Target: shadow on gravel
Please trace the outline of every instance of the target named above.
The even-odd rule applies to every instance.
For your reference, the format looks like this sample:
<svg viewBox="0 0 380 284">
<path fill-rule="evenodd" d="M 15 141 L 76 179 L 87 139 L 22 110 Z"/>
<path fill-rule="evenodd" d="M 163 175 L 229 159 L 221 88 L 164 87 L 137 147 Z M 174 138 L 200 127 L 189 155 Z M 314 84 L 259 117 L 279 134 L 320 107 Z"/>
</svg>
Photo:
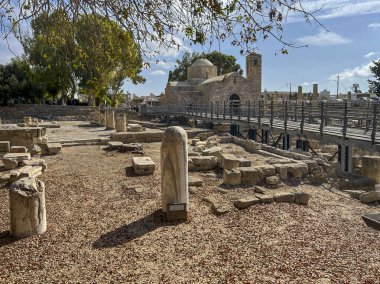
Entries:
<svg viewBox="0 0 380 284">
<path fill-rule="evenodd" d="M 101 237 L 92 244 L 93 248 L 97 249 L 101 249 L 115 247 L 127 243 L 144 235 L 151 232 L 160 227 L 167 226 L 175 225 L 177 223 L 171 223 L 167 222 L 164 213 L 160 210 L 156 210 L 150 214 L 132 223 L 124 225 L 114 230 L 100 236 Z"/>
<path fill-rule="evenodd" d="M 9 230 L 8 230 L 0 233 L 0 247 L 6 246 L 13 243 L 14 242 L 18 241 L 17 240 L 16 238 L 12 237 Z"/>
</svg>

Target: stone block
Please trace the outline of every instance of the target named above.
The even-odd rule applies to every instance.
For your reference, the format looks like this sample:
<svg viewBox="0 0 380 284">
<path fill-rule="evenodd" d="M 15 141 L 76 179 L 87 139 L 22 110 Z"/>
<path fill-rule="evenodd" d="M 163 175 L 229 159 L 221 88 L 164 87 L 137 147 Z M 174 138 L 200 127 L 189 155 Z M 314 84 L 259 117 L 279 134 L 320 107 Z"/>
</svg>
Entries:
<svg viewBox="0 0 380 284">
<path fill-rule="evenodd" d="M 143 150 L 143 145 L 139 143 L 130 143 L 126 144 L 122 144 L 120 149 L 122 153 L 123 152 L 143 151 L 141 150 Z"/>
<path fill-rule="evenodd" d="M 230 170 L 234 168 L 238 168 L 240 165 L 240 160 L 235 155 L 231 154 L 222 154 L 220 157 L 220 166 L 224 169 Z"/>
<path fill-rule="evenodd" d="M 308 205 L 309 201 L 311 197 L 311 195 L 307 193 L 303 192 L 296 192 L 295 194 L 294 192 L 295 198 L 295 203 L 297 204 L 304 205 Z"/>
<path fill-rule="evenodd" d="M 43 182 L 33 178 L 23 178 L 11 184 L 9 191 L 10 221 L 10 229 L 11 235 L 17 238 L 21 238 L 44 233 L 46 230 L 46 219 L 45 196 L 45 187 Z"/>
<path fill-rule="evenodd" d="M 241 183 L 244 184 L 256 184 L 260 181 L 259 172 L 255 167 L 241 167 L 237 168 L 241 173 Z"/>
<path fill-rule="evenodd" d="M 203 156 L 195 157 L 197 156 L 192 156 L 192 157 L 188 159 L 188 167 L 190 171 L 206 171 L 214 169 L 218 164 L 218 160 L 216 157 L 212 156 Z"/>
<path fill-rule="evenodd" d="M 260 200 L 260 203 L 269 204 L 274 202 L 274 200 L 272 196 L 264 194 L 258 194 L 254 195 Z"/>
<path fill-rule="evenodd" d="M 377 182 L 375 183 L 380 183 L 380 157 L 376 156 L 363 156 L 362 159 L 362 175 L 373 179 Z"/>
<path fill-rule="evenodd" d="M 249 196 L 251 197 L 246 197 L 239 199 L 234 202 L 234 206 L 238 209 L 240 210 L 248 208 L 256 204 L 257 204 L 261 203 L 260 199 L 259 199 L 255 196 Z"/>
<path fill-rule="evenodd" d="M 252 163 L 251 161 L 245 158 L 238 158 L 240 163 L 239 162 L 239 167 L 251 167 Z"/>
<path fill-rule="evenodd" d="M 37 158 L 32 158 L 29 160 L 22 160 L 24 161 L 20 162 L 20 165 L 24 167 L 25 166 L 34 166 L 41 167 L 43 173 L 47 168 L 47 164 L 45 160 Z"/>
<path fill-rule="evenodd" d="M 134 170 L 135 174 L 140 175 L 149 175 L 154 173 L 155 169 L 155 164 L 151 158 L 149 157 L 133 157 L 132 159 L 132 163 Z"/>
<path fill-rule="evenodd" d="M 265 165 L 261 166 L 256 166 L 252 168 L 255 168 L 258 172 L 260 180 L 264 180 L 267 176 L 271 176 L 275 175 L 275 167 L 272 165 Z"/>
<path fill-rule="evenodd" d="M 201 179 L 194 177 L 190 176 L 189 178 L 188 185 L 191 186 L 201 187 L 203 184 L 203 183 L 202 179 Z"/>
<path fill-rule="evenodd" d="M 241 183 L 241 173 L 238 169 L 234 169 L 228 170 L 229 169 L 224 169 L 223 174 L 223 183 L 229 185 L 240 185 Z"/>
<path fill-rule="evenodd" d="M 59 153 L 62 149 L 62 145 L 59 143 L 48 143 L 46 144 L 47 154 L 50 155 L 55 155 Z"/>
<path fill-rule="evenodd" d="M 25 160 L 30 160 L 31 156 L 30 157 L 30 153 L 9 153 L 5 155 L 4 155 L 2 160 L 4 165 L 7 170 L 11 170 L 16 168 L 17 166 L 18 168 L 19 163 Z"/>
<path fill-rule="evenodd" d="M 40 176 L 42 173 L 42 167 L 40 166 L 26 166 L 21 168 L 13 170 L 10 173 L 10 182 L 14 182 L 22 178 L 29 177 L 34 178 Z"/>
<path fill-rule="evenodd" d="M 10 142 L 8 141 L 0 141 L 0 152 L 4 152 L 6 153 L 10 151 Z"/>
<path fill-rule="evenodd" d="M 128 124 L 127 127 L 127 131 L 132 132 L 142 132 L 144 131 L 144 127 L 142 125 L 138 124 Z"/>
<path fill-rule="evenodd" d="M 191 141 L 191 145 L 193 146 L 197 145 L 195 144 L 201 140 L 198 138 L 193 138 Z"/>
<path fill-rule="evenodd" d="M 24 124 L 31 124 L 32 122 L 32 117 L 24 117 L 23 120 Z"/>
<path fill-rule="evenodd" d="M 12 146 L 10 150 L 11 153 L 27 153 L 27 148 L 23 146 Z"/>
<path fill-rule="evenodd" d="M 365 203 L 369 203 L 377 201 L 380 201 L 380 191 L 370 191 L 372 192 L 367 192 L 360 195 L 359 198 L 361 202 Z"/>
<path fill-rule="evenodd" d="M 295 194 L 293 193 L 278 193 L 273 196 L 273 197 L 276 202 L 290 203 L 294 203 L 295 201 Z"/>
<path fill-rule="evenodd" d="M 210 147 L 212 148 L 205 149 L 202 151 L 202 155 L 205 156 L 214 156 L 219 158 L 222 154 L 223 152 L 222 148 L 218 147 Z"/>
<path fill-rule="evenodd" d="M 109 141 L 107 144 L 109 149 L 112 150 L 120 150 L 123 145 L 123 143 L 118 141 Z"/>
<path fill-rule="evenodd" d="M 288 171 L 287 169 L 289 175 L 295 178 L 299 178 L 300 179 L 304 177 L 308 172 L 309 170 L 307 164 L 303 163 L 292 163 L 294 164 L 289 164 L 288 169 Z"/>
<path fill-rule="evenodd" d="M 286 180 L 288 176 L 288 168 L 287 164 L 276 164 L 272 165 L 275 167 L 276 174 L 280 175 L 279 176 L 282 180 Z"/>
<path fill-rule="evenodd" d="M 280 178 L 276 176 L 270 176 L 266 177 L 266 184 L 267 184 L 269 188 L 277 188 L 279 187 L 280 179 Z"/>
</svg>

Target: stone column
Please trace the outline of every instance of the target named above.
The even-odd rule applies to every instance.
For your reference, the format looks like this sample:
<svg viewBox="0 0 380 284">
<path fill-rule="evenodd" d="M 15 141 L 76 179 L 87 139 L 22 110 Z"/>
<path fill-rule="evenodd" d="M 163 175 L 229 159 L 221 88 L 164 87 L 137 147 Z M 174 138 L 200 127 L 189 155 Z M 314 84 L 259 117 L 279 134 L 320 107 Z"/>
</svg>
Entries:
<svg viewBox="0 0 380 284">
<path fill-rule="evenodd" d="M 106 125 L 106 112 L 105 110 L 101 110 L 100 113 L 100 118 L 99 122 L 100 126 L 101 126 L 105 127 Z"/>
<path fill-rule="evenodd" d="M 312 101 L 312 105 L 313 107 L 317 107 L 318 105 L 318 84 L 313 84 L 313 90 Z"/>
<path fill-rule="evenodd" d="M 116 131 L 119 132 L 126 132 L 126 114 L 122 113 L 124 114 L 118 114 L 116 117 Z"/>
<path fill-rule="evenodd" d="M 167 213 L 168 220 L 187 220 L 188 203 L 188 141 L 186 132 L 182 127 L 174 126 L 166 129 L 162 143 L 161 148 L 161 185 L 162 207 L 162 211 Z M 183 207 L 179 206 L 175 207 L 178 203 L 184 205 Z M 169 208 L 173 205 L 173 210 Z"/>
<path fill-rule="evenodd" d="M 106 129 L 109 130 L 115 129 L 115 117 L 114 110 L 106 110 Z"/>
<path fill-rule="evenodd" d="M 100 122 L 100 110 L 97 108 L 94 109 L 93 123 L 95 124 L 99 124 Z"/>
<path fill-rule="evenodd" d="M 44 233 L 46 230 L 46 220 L 45 197 L 45 187 L 43 182 L 34 178 L 23 178 L 11 184 L 9 192 L 10 218 L 10 229 L 11 235 L 17 238 L 21 238 Z"/>
</svg>

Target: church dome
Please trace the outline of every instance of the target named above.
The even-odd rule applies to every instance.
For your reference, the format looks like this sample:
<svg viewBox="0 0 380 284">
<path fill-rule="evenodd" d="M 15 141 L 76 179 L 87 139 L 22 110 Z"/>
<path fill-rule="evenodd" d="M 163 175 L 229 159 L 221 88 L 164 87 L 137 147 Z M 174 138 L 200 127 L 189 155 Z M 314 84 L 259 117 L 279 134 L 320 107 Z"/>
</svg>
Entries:
<svg viewBox="0 0 380 284">
<path fill-rule="evenodd" d="M 211 66 L 214 66 L 209 60 L 205 59 L 198 59 L 190 66 L 195 67 Z"/>
</svg>

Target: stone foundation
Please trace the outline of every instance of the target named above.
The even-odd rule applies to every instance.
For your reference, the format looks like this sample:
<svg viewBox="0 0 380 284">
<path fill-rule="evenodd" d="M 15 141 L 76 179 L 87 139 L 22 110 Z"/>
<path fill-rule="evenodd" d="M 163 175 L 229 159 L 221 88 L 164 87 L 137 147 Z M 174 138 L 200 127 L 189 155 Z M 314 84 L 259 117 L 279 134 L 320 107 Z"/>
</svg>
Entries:
<svg viewBox="0 0 380 284">
<path fill-rule="evenodd" d="M 39 144 L 43 143 L 43 138 L 46 138 L 46 128 L 36 127 L 26 127 L 22 128 L 16 127 L 12 127 L 8 126 L 8 127 L 2 126 L 4 127 L 0 127 L 0 141 L 9 141 L 11 146 L 24 146 L 28 148 L 34 144 Z"/>
</svg>

